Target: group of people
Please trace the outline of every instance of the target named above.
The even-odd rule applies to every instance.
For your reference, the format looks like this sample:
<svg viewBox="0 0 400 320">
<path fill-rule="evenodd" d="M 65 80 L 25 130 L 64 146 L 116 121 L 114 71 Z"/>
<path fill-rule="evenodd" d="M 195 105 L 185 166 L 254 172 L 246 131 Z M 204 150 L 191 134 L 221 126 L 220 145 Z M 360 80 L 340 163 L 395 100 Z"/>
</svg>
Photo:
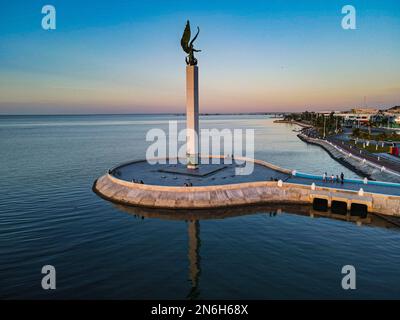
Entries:
<svg viewBox="0 0 400 320">
<path fill-rule="evenodd" d="M 336 175 L 336 177 L 333 173 L 330 177 L 326 174 L 328 173 L 326 171 L 323 175 L 323 182 L 327 182 L 334 183 L 334 182 L 344 184 L 344 173 L 342 172 L 339 177 L 339 175 Z"/>
<path fill-rule="evenodd" d="M 139 180 L 133 179 L 132 180 L 133 183 L 144 184 L 143 180 Z"/>
</svg>

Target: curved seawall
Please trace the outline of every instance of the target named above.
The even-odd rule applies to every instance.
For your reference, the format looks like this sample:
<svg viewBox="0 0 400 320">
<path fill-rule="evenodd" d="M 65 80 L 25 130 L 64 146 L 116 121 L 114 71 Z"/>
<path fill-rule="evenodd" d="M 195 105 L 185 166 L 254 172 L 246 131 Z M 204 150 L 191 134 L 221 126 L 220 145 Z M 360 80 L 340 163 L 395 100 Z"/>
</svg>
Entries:
<svg viewBox="0 0 400 320">
<path fill-rule="evenodd" d="M 324 199 L 329 207 L 335 201 L 344 202 L 349 209 L 354 204 L 367 206 L 369 212 L 374 212 L 386 215 L 400 216 L 400 196 L 340 189 L 321 186 L 316 186 L 311 178 L 307 184 L 290 183 L 281 181 L 259 181 L 244 183 L 187 187 L 150 185 L 131 182 L 119 179 L 108 172 L 93 183 L 93 190 L 102 197 L 113 202 L 128 205 L 153 208 L 174 209 L 207 209 L 265 204 L 269 203 L 280 204 L 294 204 L 303 205 L 312 204 L 315 199 Z M 259 164 L 270 166 L 287 174 L 291 171 L 271 165 L 264 161 L 253 160 Z"/>
</svg>

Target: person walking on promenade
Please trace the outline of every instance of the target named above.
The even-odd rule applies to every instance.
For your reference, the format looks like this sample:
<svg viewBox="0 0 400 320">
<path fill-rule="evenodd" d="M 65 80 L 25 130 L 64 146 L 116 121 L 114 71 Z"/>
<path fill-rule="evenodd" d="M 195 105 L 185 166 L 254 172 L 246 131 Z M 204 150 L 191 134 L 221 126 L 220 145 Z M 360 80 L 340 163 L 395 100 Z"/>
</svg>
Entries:
<svg viewBox="0 0 400 320">
<path fill-rule="evenodd" d="M 341 184 L 344 184 L 344 173 L 342 172 L 340 176 L 341 182 Z"/>
<path fill-rule="evenodd" d="M 332 174 L 331 177 L 330 182 L 333 183 L 334 181 L 334 174 Z"/>
<path fill-rule="evenodd" d="M 340 181 L 339 175 L 336 175 L 336 183 L 339 183 Z"/>
<path fill-rule="evenodd" d="M 326 182 L 327 180 L 327 175 L 326 171 L 323 175 L 323 182 Z"/>
</svg>

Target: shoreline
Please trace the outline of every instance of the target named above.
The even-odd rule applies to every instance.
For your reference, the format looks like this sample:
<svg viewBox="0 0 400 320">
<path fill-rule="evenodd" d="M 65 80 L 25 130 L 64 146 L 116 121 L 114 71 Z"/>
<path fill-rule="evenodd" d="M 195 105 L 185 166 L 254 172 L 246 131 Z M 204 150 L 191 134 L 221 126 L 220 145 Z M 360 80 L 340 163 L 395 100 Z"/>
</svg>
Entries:
<svg viewBox="0 0 400 320">
<path fill-rule="evenodd" d="M 313 126 L 311 125 L 296 121 L 290 120 L 274 120 L 273 123 L 283 123 L 288 124 L 297 125 L 303 128 L 312 128 Z"/>
<path fill-rule="evenodd" d="M 318 146 L 326 151 L 330 157 L 347 168 L 351 170 L 355 173 L 361 176 L 370 180 L 375 180 L 395 182 L 400 182 L 400 172 L 393 170 L 389 169 L 382 165 L 365 159 L 366 158 L 360 158 L 360 154 L 354 154 L 354 152 L 346 151 L 335 145 L 330 142 L 323 140 L 311 138 L 302 133 L 296 135 L 299 139 L 306 143 Z"/>
<path fill-rule="evenodd" d="M 353 150 L 345 150 L 333 144 L 329 141 L 312 138 L 303 133 L 304 129 L 310 128 L 314 128 L 314 126 L 302 123 L 297 121 L 278 120 L 273 123 L 284 123 L 301 126 L 302 128 L 301 132 L 296 136 L 305 143 L 318 146 L 319 147 L 326 151 L 331 158 L 358 175 L 371 180 L 376 180 L 396 182 L 400 182 L 400 172 L 392 168 L 388 165 L 384 166 L 385 163 L 379 164 L 370 159 L 366 160 L 365 154 L 362 160 L 359 153 L 355 154 Z"/>
<path fill-rule="evenodd" d="M 348 169 L 360 176 L 364 178 L 365 177 L 370 180 L 376 180 L 371 177 L 370 173 L 367 172 L 344 160 L 343 158 L 335 156 L 327 147 L 322 144 L 317 143 L 307 139 L 306 137 L 298 133 L 297 137 L 302 141 L 308 144 L 314 145 L 319 147 L 326 151 L 331 158 L 339 163 Z"/>
</svg>

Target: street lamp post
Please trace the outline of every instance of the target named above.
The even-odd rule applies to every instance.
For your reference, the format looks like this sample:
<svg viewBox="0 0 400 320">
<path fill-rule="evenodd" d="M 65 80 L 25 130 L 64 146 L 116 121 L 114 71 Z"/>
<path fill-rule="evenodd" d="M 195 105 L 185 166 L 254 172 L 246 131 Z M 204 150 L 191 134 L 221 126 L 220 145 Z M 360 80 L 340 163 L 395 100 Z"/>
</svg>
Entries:
<svg viewBox="0 0 400 320">
<path fill-rule="evenodd" d="M 336 117 L 336 133 L 338 133 L 338 117 Z"/>
</svg>

